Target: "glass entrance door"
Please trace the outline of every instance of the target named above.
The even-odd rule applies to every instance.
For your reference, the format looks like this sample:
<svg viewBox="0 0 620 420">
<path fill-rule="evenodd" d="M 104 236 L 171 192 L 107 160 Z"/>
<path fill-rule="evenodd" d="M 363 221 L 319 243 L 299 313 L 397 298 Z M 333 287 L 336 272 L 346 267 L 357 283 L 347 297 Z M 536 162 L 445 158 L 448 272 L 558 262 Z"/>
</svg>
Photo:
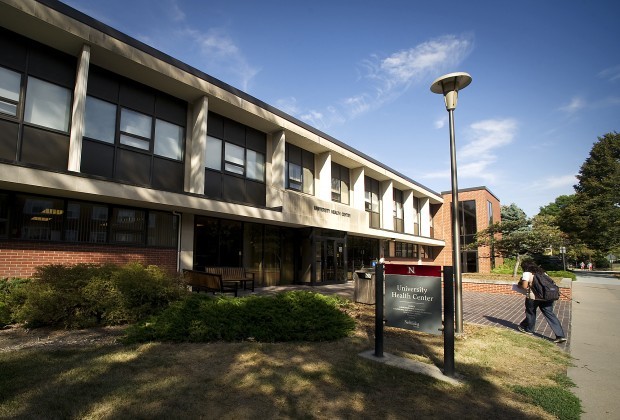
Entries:
<svg viewBox="0 0 620 420">
<path fill-rule="evenodd" d="M 346 281 L 345 258 L 344 254 L 345 248 L 345 240 L 324 239 L 316 242 L 317 250 L 317 260 L 320 258 L 320 261 L 317 261 L 317 276 L 316 283 L 337 283 Z"/>
</svg>

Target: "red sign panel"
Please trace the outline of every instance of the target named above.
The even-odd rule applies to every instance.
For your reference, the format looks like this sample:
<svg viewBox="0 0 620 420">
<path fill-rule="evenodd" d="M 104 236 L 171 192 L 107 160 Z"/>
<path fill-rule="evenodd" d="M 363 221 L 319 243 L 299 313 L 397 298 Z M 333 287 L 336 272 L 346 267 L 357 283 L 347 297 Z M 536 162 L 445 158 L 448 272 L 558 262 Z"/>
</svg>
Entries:
<svg viewBox="0 0 620 420">
<path fill-rule="evenodd" d="M 441 266 L 419 265 L 386 264 L 385 265 L 385 274 L 396 274 L 403 275 L 422 276 L 441 277 Z"/>
</svg>

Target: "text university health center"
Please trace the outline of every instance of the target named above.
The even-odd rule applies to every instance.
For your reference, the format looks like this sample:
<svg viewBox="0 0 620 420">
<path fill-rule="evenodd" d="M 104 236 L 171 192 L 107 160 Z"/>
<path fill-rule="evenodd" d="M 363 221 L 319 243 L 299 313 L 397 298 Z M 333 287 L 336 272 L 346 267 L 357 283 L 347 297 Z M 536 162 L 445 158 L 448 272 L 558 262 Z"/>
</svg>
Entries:
<svg viewBox="0 0 620 420">
<path fill-rule="evenodd" d="M 55 263 L 102 262 L 155 264 L 174 272 L 185 268 L 200 270 L 210 266 L 243 267 L 255 273 L 258 285 L 341 283 L 351 278 L 354 270 L 370 266 L 378 257 L 409 264 L 445 264 L 437 260 L 449 236 L 449 220 L 443 220 L 442 196 L 333 138 L 247 94 L 111 28 L 59 2 L 51 0 L 0 0 L 0 277 L 30 276 L 37 266 Z"/>
</svg>

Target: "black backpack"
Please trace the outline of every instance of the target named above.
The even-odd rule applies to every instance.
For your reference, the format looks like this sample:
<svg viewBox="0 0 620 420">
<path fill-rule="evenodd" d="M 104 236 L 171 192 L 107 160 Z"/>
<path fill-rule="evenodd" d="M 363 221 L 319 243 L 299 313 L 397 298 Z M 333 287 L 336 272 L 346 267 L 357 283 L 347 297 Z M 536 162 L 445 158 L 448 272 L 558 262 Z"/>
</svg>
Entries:
<svg viewBox="0 0 620 420">
<path fill-rule="evenodd" d="M 532 291 L 538 299 L 545 300 L 545 301 L 558 300 L 560 296 L 559 288 L 555 282 L 545 273 L 534 273 L 534 279 L 530 287 Z"/>
</svg>

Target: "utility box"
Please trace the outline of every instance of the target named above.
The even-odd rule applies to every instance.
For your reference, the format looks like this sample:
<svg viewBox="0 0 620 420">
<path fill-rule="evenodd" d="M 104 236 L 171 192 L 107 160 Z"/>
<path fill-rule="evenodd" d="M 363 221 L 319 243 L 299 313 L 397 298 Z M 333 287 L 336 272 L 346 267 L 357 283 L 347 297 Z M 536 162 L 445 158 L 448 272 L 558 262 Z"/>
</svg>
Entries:
<svg viewBox="0 0 620 420">
<path fill-rule="evenodd" d="M 375 304 L 375 268 L 371 269 L 362 269 L 354 272 L 354 299 L 356 303 L 371 304 Z"/>
</svg>

